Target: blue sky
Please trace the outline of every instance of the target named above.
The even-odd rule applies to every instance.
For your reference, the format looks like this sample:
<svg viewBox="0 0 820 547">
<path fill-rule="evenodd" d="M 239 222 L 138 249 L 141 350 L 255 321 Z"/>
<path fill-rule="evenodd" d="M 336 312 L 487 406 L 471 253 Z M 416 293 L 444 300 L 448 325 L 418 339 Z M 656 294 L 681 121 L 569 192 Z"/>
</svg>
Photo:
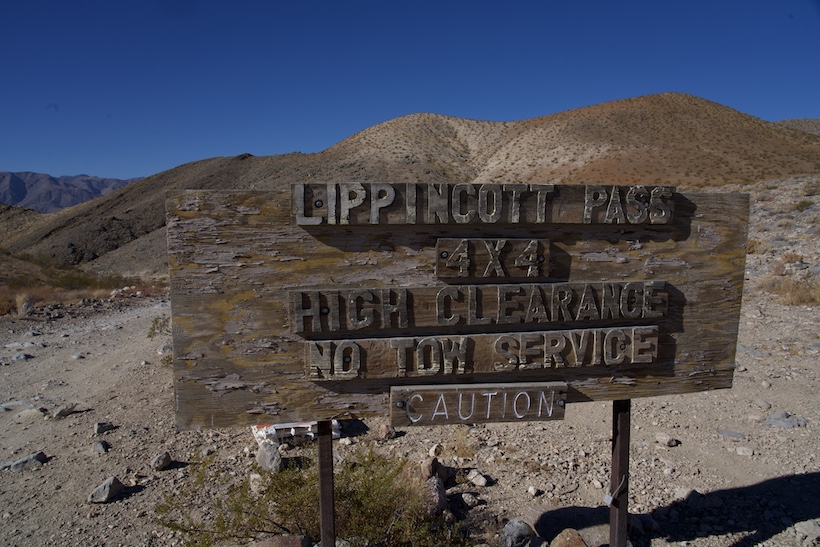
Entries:
<svg viewBox="0 0 820 547">
<path fill-rule="evenodd" d="M 794 118 L 820 118 L 820 0 L 561 1 L 518 2 L 458 1 L 320 1 L 276 2 L 165 0 L 46 1 L 4 2 L 0 10 L 0 171 L 32 171 L 57 175 L 87 174 L 119 178 L 146 176 L 190 161 L 247 152 L 257 155 L 320 151 L 369 126 L 412 112 L 430 112 L 480 120 L 508 121 L 532 118 L 608 101 L 667 91 L 688 92 L 770 121 Z"/>
</svg>

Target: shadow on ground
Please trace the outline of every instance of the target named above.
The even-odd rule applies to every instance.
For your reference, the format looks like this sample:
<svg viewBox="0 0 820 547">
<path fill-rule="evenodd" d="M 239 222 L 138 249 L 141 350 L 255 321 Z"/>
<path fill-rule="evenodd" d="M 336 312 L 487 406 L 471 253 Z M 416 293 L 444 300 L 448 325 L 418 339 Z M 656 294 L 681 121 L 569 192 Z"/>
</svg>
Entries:
<svg viewBox="0 0 820 547">
<path fill-rule="evenodd" d="M 769 539 L 793 526 L 799 522 L 820 519 L 820 472 L 774 478 L 753 485 L 701 494 L 693 491 L 687 498 L 655 510 L 651 515 L 659 528 L 653 531 L 648 518 L 642 522 L 643 531 L 633 527 L 630 532 L 630 542 L 636 547 L 649 547 L 653 538 L 664 538 L 670 542 L 691 541 L 700 538 L 733 534 L 738 535 L 728 547 L 751 547 Z M 565 507 L 543 513 L 536 522 L 535 529 L 541 538 L 550 541 L 565 528 L 576 528 L 591 546 L 608 543 L 609 508 Z"/>
</svg>

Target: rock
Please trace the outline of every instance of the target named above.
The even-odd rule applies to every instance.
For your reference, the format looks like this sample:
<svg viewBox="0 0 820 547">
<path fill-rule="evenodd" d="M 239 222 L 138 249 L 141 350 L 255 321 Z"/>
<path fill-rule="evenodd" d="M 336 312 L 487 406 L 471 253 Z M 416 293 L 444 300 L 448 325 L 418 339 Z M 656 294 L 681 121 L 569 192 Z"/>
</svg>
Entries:
<svg viewBox="0 0 820 547">
<path fill-rule="evenodd" d="M 101 484 L 95 488 L 88 498 L 88 503 L 107 503 L 126 491 L 126 488 L 118 478 L 114 476 L 110 476 Z"/>
<path fill-rule="evenodd" d="M 726 437 L 735 440 L 741 440 L 745 438 L 745 435 L 742 433 L 730 430 L 722 429 L 719 428 L 715 430 L 721 436 Z"/>
<path fill-rule="evenodd" d="M 534 486 L 529 486 L 527 490 L 528 494 L 532 497 L 534 498 L 539 496 L 543 494 L 545 492 L 542 490 Z"/>
<path fill-rule="evenodd" d="M 166 344 L 159 346 L 156 351 L 157 354 L 161 356 L 169 355 L 171 354 L 173 350 L 173 346 L 170 344 Z"/>
<path fill-rule="evenodd" d="M 597 489 L 602 489 L 603 487 L 603 483 L 597 479 L 593 479 L 592 482 L 593 487 Z"/>
<path fill-rule="evenodd" d="M 663 446 L 670 447 L 675 447 L 680 445 L 681 441 L 677 439 L 666 433 L 657 433 L 655 436 L 657 442 Z"/>
<path fill-rule="evenodd" d="M 31 359 L 35 358 L 33 357 L 35 356 L 22 352 L 21 352 L 14 354 L 11 358 L 12 361 L 23 361 Z"/>
<path fill-rule="evenodd" d="M 14 419 L 17 423 L 37 421 L 42 421 L 45 415 L 42 409 L 32 408 L 22 410 L 22 411 L 15 415 Z"/>
<path fill-rule="evenodd" d="M 588 545 L 577 530 L 569 528 L 562 531 L 550 542 L 549 547 L 588 547 Z"/>
<path fill-rule="evenodd" d="M 501 547 L 528 547 L 532 538 L 536 535 L 531 526 L 522 520 L 515 519 L 508 522 L 504 527 L 501 534 L 500 543 Z"/>
<path fill-rule="evenodd" d="M 440 455 L 442 451 L 442 445 L 438 443 L 436 443 L 429 449 L 428 454 L 431 457 L 436 457 Z"/>
<path fill-rule="evenodd" d="M 265 481 L 261 474 L 253 472 L 249 476 L 249 486 L 251 493 L 258 496 L 263 493 Z"/>
<path fill-rule="evenodd" d="M 92 452 L 96 454 L 105 454 L 110 450 L 111 446 L 109 443 L 103 440 L 93 442 L 92 448 Z"/>
<path fill-rule="evenodd" d="M 473 485 L 481 487 L 487 486 L 488 482 L 487 478 L 480 472 L 476 469 L 473 469 L 468 473 L 467 478 Z"/>
<path fill-rule="evenodd" d="M 94 427 L 94 435 L 99 435 L 108 431 L 114 430 L 115 426 L 110 422 L 97 422 Z"/>
<path fill-rule="evenodd" d="M 77 405 L 76 403 L 70 403 L 68 404 L 62 405 L 53 411 L 51 416 L 56 419 L 63 418 L 67 416 L 76 412 L 75 410 Z"/>
<path fill-rule="evenodd" d="M 9 467 L 10 471 L 17 473 L 39 468 L 48 461 L 48 458 L 44 452 L 40 451 L 32 454 L 12 462 Z"/>
<path fill-rule="evenodd" d="M 379 425 L 378 432 L 379 438 L 385 440 L 390 440 L 396 438 L 396 432 L 395 428 L 391 425 L 387 423 L 383 423 Z"/>
<path fill-rule="evenodd" d="M 443 481 L 437 476 L 432 476 L 425 483 L 426 501 L 427 513 L 431 515 L 440 515 L 448 507 L 446 493 Z"/>
<path fill-rule="evenodd" d="M 166 469 L 171 466 L 172 461 L 171 454 L 167 451 L 158 454 L 153 458 L 151 462 L 151 466 L 154 470 L 161 471 Z"/>
<path fill-rule="evenodd" d="M 433 457 L 427 459 L 421 463 L 420 468 L 420 472 L 422 479 L 426 481 L 428 479 L 433 476 L 437 475 L 437 471 L 439 464 L 437 457 Z"/>
<path fill-rule="evenodd" d="M 470 493 L 461 493 L 461 499 L 465 506 L 469 508 L 473 508 L 480 504 L 480 500 L 474 495 Z"/>
<path fill-rule="evenodd" d="M 771 413 L 765 421 L 765 425 L 776 426 L 789 429 L 799 427 L 806 427 L 806 421 L 804 417 L 787 413 L 787 411 L 779 410 Z"/>
<path fill-rule="evenodd" d="M 276 473 L 281 470 L 283 463 L 281 455 L 276 444 L 269 440 L 265 440 L 260 444 L 256 454 L 256 463 L 262 468 L 268 471 Z"/>
<path fill-rule="evenodd" d="M 739 446 L 737 447 L 736 448 L 736 453 L 741 456 L 752 456 L 754 453 L 753 449 L 750 448 L 745 446 Z"/>
</svg>

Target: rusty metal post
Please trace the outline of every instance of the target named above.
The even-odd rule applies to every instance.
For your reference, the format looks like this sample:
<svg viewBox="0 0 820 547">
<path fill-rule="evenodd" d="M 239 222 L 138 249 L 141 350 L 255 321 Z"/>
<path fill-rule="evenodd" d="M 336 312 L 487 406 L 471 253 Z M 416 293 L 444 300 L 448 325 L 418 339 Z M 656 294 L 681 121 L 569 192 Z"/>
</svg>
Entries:
<svg viewBox="0 0 820 547">
<path fill-rule="evenodd" d="M 322 546 L 335 546 L 335 517 L 334 494 L 332 436 L 332 422 L 328 420 L 323 420 L 317 422 L 318 436 L 319 491 L 320 501 L 320 519 L 321 541 Z"/>
<path fill-rule="evenodd" d="M 631 419 L 631 399 L 613 401 L 612 467 L 610 486 L 611 499 L 610 508 L 610 547 L 626 547 L 627 543 L 628 497 L 629 471 L 629 451 Z"/>
</svg>

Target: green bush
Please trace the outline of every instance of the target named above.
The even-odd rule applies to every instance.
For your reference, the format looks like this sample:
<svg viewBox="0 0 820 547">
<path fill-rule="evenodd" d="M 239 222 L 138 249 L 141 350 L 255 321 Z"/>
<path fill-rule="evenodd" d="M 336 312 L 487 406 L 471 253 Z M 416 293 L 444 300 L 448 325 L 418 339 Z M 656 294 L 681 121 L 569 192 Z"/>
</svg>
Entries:
<svg viewBox="0 0 820 547">
<path fill-rule="evenodd" d="M 256 469 L 262 477 L 262 484 L 252 489 L 249 479 L 229 489 L 226 497 L 215 494 L 212 506 L 204 510 L 194 508 L 189 500 L 201 495 L 204 485 L 215 485 L 224 474 L 208 465 L 202 465 L 182 491 L 170 496 L 156 508 L 161 525 L 184 534 L 187 545 L 207 546 L 238 540 L 259 539 L 272 534 L 304 534 L 314 539 L 320 538 L 318 468 L 308 462 L 301 467 L 290 465 L 278 473 L 270 473 Z M 350 455 L 334 469 L 336 535 L 356 547 L 376 544 L 385 547 L 408 547 L 465 546 L 470 545 L 457 529 L 444 523 L 442 517 L 431 517 L 426 511 L 425 484 L 407 470 L 407 460 L 392 460 L 373 451 L 358 450 Z"/>
</svg>

